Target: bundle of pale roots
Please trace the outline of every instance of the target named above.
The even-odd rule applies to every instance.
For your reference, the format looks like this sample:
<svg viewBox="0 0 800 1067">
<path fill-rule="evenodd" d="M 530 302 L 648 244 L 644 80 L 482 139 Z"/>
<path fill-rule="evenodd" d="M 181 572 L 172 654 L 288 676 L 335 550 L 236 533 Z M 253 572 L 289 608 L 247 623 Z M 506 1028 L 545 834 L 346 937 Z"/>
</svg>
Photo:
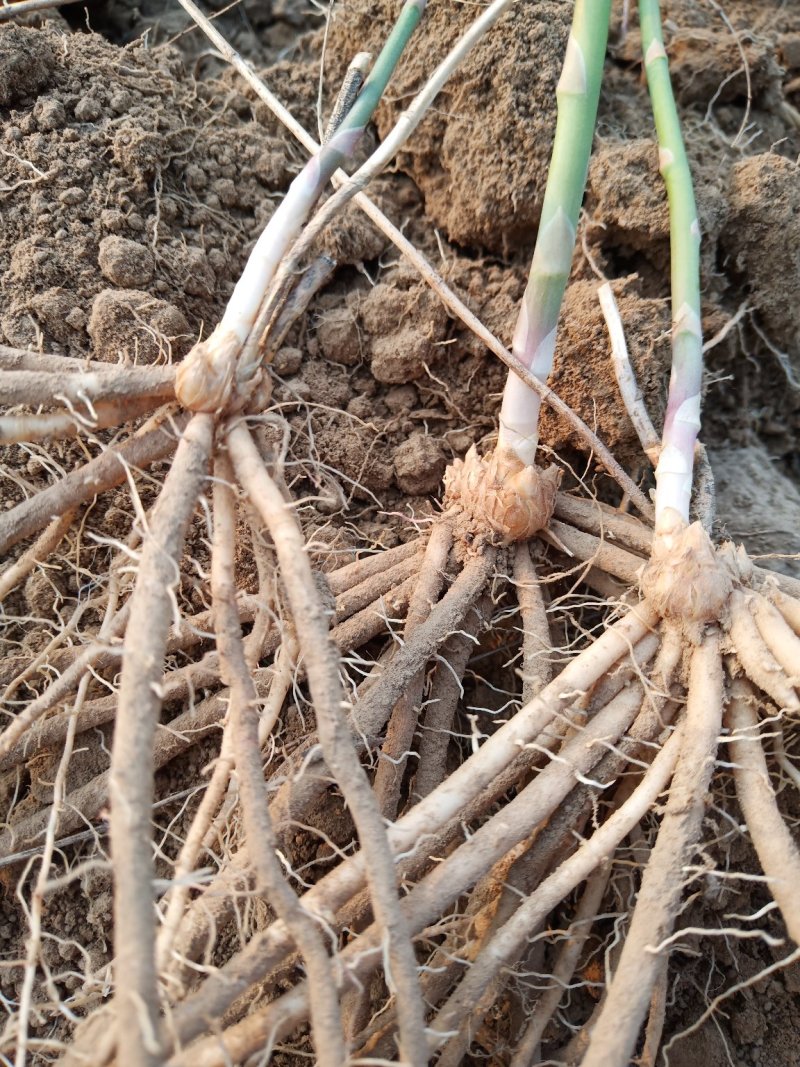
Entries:
<svg viewBox="0 0 800 1067">
<path fill-rule="evenodd" d="M 267 373 L 234 386 L 215 410 L 177 402 L 175 368 L 99 365 L 1 348 L 3 396 L 16 410 L 0 422 L 4 442 L 50 440 L 144 419 L 129 435 L 0 517 L 0 551 L 27 546 L 0 577 L 4 598 L 75 535 L 84 503 L 127 481 L 136 518 L 126 540 L 110 545 L 108 568 L 62 630 L 41 652 L 3 665 L 8 720 L 0 740 L 0 766 L 8 776 L 52 749 L 62 750 L 50 802 L 8 823 L 0 835 L 8 861 L 31 863 L 19 878 L 30 926 L 18 1003 L 5 1033 L 8 1056 L 61 1053 L 63 1064 L 191 1067 L 288 1061 L 458 1064 L 473 1052 L 496 1062 L 610 1065 L 657 1062 L 667 997 L 669 955 L 683 898 L 709 873 L 702 824 L 717 762 L 732 770 L 741 812 L 790 939 L 800 944 L 800 859 L 775 797 L 776 772 L 798 785 L 786 736 L 800 707 L 800 601 L 797 581 L 754 567 L 734 545 L 713 546 L 701 522 L 652 543 L 649 503 L 584 427 L 591 448 L 643 514 L 642 521 L 580 494 L 557 494 L 557 476 L 544 477 L 542 510 L 523 514 L 496 460 L 472 454 L 448 471 L 441 515 L 417 540 L 332 568 L 327 553 L 308 546 L 283 477 L 288 428 L 270 409 Z M 79 872 L 57 877 L 53 860 L 71 834 L 98 835 L 109 804 L 115 916 L 112 1003 L 104 975 L 86 974 L 80 992 L 66 999 L 42 955 L 48 895 Z M 189 748 L 221 734 L 220 746 L 172 852 L 153 861 L 154 773 Z M 463 711 L 464 684 L 492 644 L 490 630 L 510 641 L 519 683 L 495 721 Z M 114 720 L 111 765 L 89 781 L 67 788 L 70 758 L 78 746 L 104 747 L 95 729 Z M 464 321 L 524 379 L 525 372 L 393 230 L 392 236 Z M 572 1038 L 553 1021 L 565 996 L 589 983 L 587 962 L 602 956 L 595 1009 L 574 1003 Z M 178 597 L 183 569 L 194 564 L 208 596 L 209 610 L 190 615 Z M 258 571 L 257 593 L 237 590 L 234 567 L 244 534 Z M 139 498 L 142 471 L 175 453 L 167 476 L 151 506 Z M 309 297 L 309 286 L 274 319 L 266 348 L 276 348 Z M 352 821 L 352 841 L 334 841 L 319 813 L 341 803 Z M 57 1014 L 77 1025 L 67 1042 L 42 1036 Z M 323 837 L 322 861 L 300 867 L 292 853 Z M 279 747 L 289 708 L 304 712 L 302 733 Z M 185 555 L 206 533 L 211 571 Z M 602 954 L 611 914 L 616 938 Z"/>
</svg>

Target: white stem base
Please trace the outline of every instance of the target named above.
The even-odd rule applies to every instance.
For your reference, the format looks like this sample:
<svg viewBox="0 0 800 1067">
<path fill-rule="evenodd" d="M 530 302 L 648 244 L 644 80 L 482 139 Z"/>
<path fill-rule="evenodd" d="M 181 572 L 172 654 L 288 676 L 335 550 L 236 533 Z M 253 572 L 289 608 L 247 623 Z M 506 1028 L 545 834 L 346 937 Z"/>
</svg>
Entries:
<svg viewBox="0 0 800 1067">
<path fill-rule="evenodd" d="M 529 388 L 515 374 L 510 373 L 505 387 L 499 421 L 498 452 L 509 451 L 516 455 L 525 466 L 533 465 L 538 445 L 538 427 L 541 402 L 539 395 Z"/>
</svg>

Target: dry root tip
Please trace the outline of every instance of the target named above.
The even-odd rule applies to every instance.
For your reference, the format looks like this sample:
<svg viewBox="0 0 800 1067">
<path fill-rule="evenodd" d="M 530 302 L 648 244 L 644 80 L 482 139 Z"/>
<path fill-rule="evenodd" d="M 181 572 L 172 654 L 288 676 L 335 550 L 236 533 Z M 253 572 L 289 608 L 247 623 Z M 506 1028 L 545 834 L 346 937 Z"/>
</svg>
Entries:
<svg viewBox="0 0 800 1067">
<path fill-rule="evenodd" d="M 479 532 L 492 533 L 505 544 L 527 540 L 548 524 L 553 512 L 556 494 L 562 473 L 554 464 L 546 469 L 526 465 L 510 451 L 496 449 L 489 457 L 481 458 L 473 445 L 463 461 L 457 459 L 445 473 L 445 504 L 459 506 L 471 519 Z"/>
<path fill-rule="evenodd" d="M 701 625 L 723 620 L 733 588 L 733 573 L 724 556 L 717 553 L 708 535 L 698 521 L 688 526 L 677 513 L 669 509 L 659 522 L 653 544 L 650 560 L 643 569 L 640 583 L 643 594 L 651 602 L 662 617 L 676 622 Z"/>
<path fill-rule="evenodd" d="M 207 340 L 196 344 L 178 368 L 175 383 L 176 397 L 183 407 L 194 412 L 217 413 L 225 407 L 231 394 L 236 358 L 241 347 L 237 337 L 230 332 L 220 338 L 215 331 Z"/>
</svg>

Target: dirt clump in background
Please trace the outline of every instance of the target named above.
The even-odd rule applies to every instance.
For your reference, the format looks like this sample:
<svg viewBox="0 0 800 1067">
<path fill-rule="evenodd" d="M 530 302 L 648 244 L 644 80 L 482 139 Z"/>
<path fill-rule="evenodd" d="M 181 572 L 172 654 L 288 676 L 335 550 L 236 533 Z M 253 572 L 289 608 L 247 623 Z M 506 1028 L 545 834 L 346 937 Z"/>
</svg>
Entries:
<svg viewBox="0 0 800 1067">
<path fill-rule="evenodd" d="M 521 246 L 528 248 L 540 213 L 555 122 L 555 94 L 571 17 L 568 5 L 546 0 L 535 9 L 516 4 L 507 17 L 503 34 L 491 34 L 468 57 L 443 90 L 411 141 L 398 156 L 398 167 L 412 175 L 424 198 L 426 215 L 452 242 L 499 252 Z M 468 5 L 434 4 L 426 15 L 425 47 L 413 50 L 376 113 L 376 124 L 381 137 L 390 129 L 419 86 L 469 25 L 474 15 Z M 359 48 L 377 50 L 393 24 L 396 8 L 389 2 L 370 3 L 360 0 L 342 5 L 333 17 L 329 42 L 333 83 L 343 75 L 343 65 Z M 476 121 L 476 101 L 480 101 L 480 121 Z"/>
<path fill-rule="evenodd" d="M 125 52 L 96 35 L 4 25 L 1 30 L 4 56 L 2 153 L 0 160 L 4 221 L 0 252 L 3 298 L 0 326 L 4 343 L 22 347 L 39 344 L 112 362 L 124 357 L 145 362 L 183 354 L 200 333 L 219 318 L 252 243 L 272 211 L 273 198 L 288 180 L 283 146 L 253 121 L 245 98 L 191 79 L 178 52 L 134 46 Z"/>
</svg>

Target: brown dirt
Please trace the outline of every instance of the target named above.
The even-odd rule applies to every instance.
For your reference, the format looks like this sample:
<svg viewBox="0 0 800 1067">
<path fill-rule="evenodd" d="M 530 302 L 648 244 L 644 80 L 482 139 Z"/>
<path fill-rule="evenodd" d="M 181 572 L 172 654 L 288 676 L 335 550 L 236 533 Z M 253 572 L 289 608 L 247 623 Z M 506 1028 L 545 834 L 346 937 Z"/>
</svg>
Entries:
<svg viewBox="0 0 800 1067">
<path fill-rule="evenodd" d="M 116 362 L 176 359 L 217 320 L 254 240 L 304 158 L 252 92 L 207 57 L 195 32 L 165 46 L 187 21 L 149 2 L 95 5 L 91 22 L 113 39 L 71 30 L 61 18 L 0 27 L 0 342 Z M 741 31 L 753 89 L 749 104 L 739 48 L 709 3 L 676 0 L 665 5 L 667 39 L 697 190 L 703 241 L 704 330 L 712 338 L 745 303 L 748 313 L 708 355 L 704 434 L 717 477 L 719 527 L 757 553 L 799 552 L 800 390 L 800 188 L 799 177 L 800 15 L 796 5 L 739 0 L 724 6 L 732 25 Z M 294 433 L 292 479 L 310 535 L 337 555 L 369 542 L 390 546 L 414 534 L 413 523 L 434 511 L 444 465 L 493 433 L 504 375 L 498 363 L 450 318 L 369 223 L 350 210 L 321 242 L 339 269 L 274 359 L 275 393 Z M 376 198 L 497 336 L 509 343 L 541 205 L 555 114 L 555 90 L 570 6 L 547 0 L 516 7 L 454 79 L 397 163 L 398 173 L 376 183 Z M 668 221 L 633 21 L 624 33 L 617 10 L 581 237 L 562 318 L 552 385 L 647 485 L 646 464 L 615 392 L 605 328 L 595 294 L 595 267 L 613 280 L 637 376 L 657 426 L 663 414 L 669 368 Z M 39 649 L 82 600 L 107 556 L 84 535 L 125 536 L 133 516 L 127 488 L 108 493 L 88 512 L 82 537 L 52 567 L 36 571 L 10 606 L 2 647 L 6 654 Z M 794 1033 L 800 979 L 789 969 L 735 997 L 732 1011 L 670 1051 L 671 1067 L 736 1063 L 783 1067 L 800 1062 Z M 320 38 L 316 16 L 289 3 L 271 20 L 264 5 L 248 3 L 221 22 L 232 41 L 265 70 L 266 81 L 313 131 Z M 90 870 L 49 903 L 48 925 L 65 940 L 49 943 L 46 958 L 67 993 L 109 960 L 110 902 L 107 871 Z M 768 949 L 745 942 L 721 952 L 718 938 L 695 944 L 673 988 L 667 1033 L 680 1033 L 715 993 L 773 961 Z M 413 56 L 405 62 L 375 123 L 382 136 L 472 15 L 472 4 L 432 3 Z M 396 3 L 343 0 L 332 22 L 326 61 L 326 100 L 352 54 L 384 36 Z M 4 508 L 78 463 L 84 447 L 71 443 L 33 450 L 2 449 Z M 46 801 L 59 753 L 51 752 L 2 778 L 5 817 L 20 818 Z M 206 531 L 199 520 L 187 549 L 181 605 L 198 612 L 205 606 Z M 158 796 L 168 798 L 195 783 L 215 750 L 213 738 L 160 773 Z M 11 869 L 0 902 L 0 946 L 5 959 L 19 959 L 24 928 Z M 70 786 L 104 770 L 108 726 L 70 766 Z M 546 411 L 542 439 L 566 461 L 580 460 L 572 432 Z M 159 814 L 165 852 L 172 855 L 189 813 L 179 798 Z M 767 902 L 744 892 L 725 896 L 725 911 L 743 912 Z M 349 831 L 338 811 L 326 824 L 337 842 L 348 843 Z M 0 993 L 14 997 L 20 971 L 1 969 Z M 713 923 L 711 894 L 695 905 L 697 926 Z M 301 708 L 283 738 L 289 749 L 303 733 Z M 241 558 L 242 585 L 254 587 L 252 560 Z M 588 994 L 576 994 L 578 1022 L 592 1009 Z M 489 685 L 474 703 L 502 703 Z M 800 574 L 796 560 L 781 567 Z"/>
<path fill-rule="evenodd" d="M 4 27 L 4 54 L 26 49 L 22 78 L 12 69 L 3 80 L 4 118 L 0 179 L 4 193 L 4 231 L 0 254 L 3 287 L 2 330 L 5 343 L 21 346 L 39 342 L 76 355 L 92 350 L 95 357 L 115 362 L 123 355 L 149 363 L 173 348 L 176 356 L 186 350 L 203 326 L 217 319 L 240 271 L 250 245 L 271 209 L 271 196 L 286 183 L 286 165 L 280 141 L 265 134 L 252 119 L 249 103 L 192 80 L 175 51 L 149 52 L 135 45 L 123 59 L 116 48 L 97 36 L 13 27 Z"/>
</svg>

